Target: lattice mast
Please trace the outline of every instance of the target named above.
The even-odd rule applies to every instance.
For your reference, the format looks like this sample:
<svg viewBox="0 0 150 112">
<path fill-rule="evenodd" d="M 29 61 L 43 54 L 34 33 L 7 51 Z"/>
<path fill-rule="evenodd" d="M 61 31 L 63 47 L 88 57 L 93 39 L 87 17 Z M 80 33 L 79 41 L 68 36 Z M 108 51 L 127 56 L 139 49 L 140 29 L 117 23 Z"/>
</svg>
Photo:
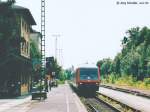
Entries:
<svg viewBox="0 0 150 112">
<path fill-rule="evenodd" d="M 45 66 L 46 68 L 45 64 L 46 66 L 45 62 L 46 64 L 45 53 L 45 0 L 41 0 L 41 60 L 42 66 L 41 75 L 44 76 L 45 76 L 45 68 L 46 70 Z"/>
</svg>

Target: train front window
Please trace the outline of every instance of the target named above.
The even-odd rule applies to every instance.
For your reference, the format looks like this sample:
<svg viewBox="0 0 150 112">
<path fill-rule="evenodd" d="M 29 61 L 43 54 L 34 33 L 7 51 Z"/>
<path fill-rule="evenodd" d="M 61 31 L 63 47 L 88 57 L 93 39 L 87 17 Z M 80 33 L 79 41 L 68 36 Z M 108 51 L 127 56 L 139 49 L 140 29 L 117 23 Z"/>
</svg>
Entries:
<svg viewBox="0 0 150 112">
<path fill-rule="evenodd" d="M 98 78 L 98 69 L 94 69 L 92 68 L 90 69 L 80 69 L 80 80 L 97 80 Z"/>
</svg>

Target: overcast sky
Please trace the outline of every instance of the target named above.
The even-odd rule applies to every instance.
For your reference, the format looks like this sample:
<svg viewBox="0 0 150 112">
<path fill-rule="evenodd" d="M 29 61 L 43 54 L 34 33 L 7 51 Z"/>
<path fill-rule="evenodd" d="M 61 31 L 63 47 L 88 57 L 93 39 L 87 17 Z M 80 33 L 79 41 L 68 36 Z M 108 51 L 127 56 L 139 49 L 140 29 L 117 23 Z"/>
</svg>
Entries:
<svg viewBox="0 0 150 112">
<path fill-rule="evenodd" d="M 100 59 L 107 58 L 109 57 L 113 59 L 117 53 L 121 51 L 121 41 L 125 35 L 125 33 L 129 28 L 137 26 L 143 27 L 144 26 L 150 26 L 150 4 L 146 4 L 142 5 L 141 4 L 135 5 L 131 4 L 125 5 L 116 5 L 117 0 L 44 0 L 46 1 L 46 56 L 50 56 L 55 55 L 55 38 L 51 36 L 54 34 L 59 34 L 61 35 L 58 40 L 58 48 L 63 49 L 62 53 L 58 56 L 59 62 L 62 63 L 65 68 L 69 67 L 72 65 L 76 65 L 84 63 L 88 61 L 90 63 L 95 63 Z M 37 26 L 33 28 L 40 31 L 40 0 L 16 0 L 19 5 L 29 8 L 35 19 L 37 23 Z M 138 0 L 141 1 L 145 1 L 149 2 L 149 0 Z M 124 0 L 118 0 L 119 1 L 126 1 Z M 128 1 L 133 1 L 129 0 Z"/>
</svg>

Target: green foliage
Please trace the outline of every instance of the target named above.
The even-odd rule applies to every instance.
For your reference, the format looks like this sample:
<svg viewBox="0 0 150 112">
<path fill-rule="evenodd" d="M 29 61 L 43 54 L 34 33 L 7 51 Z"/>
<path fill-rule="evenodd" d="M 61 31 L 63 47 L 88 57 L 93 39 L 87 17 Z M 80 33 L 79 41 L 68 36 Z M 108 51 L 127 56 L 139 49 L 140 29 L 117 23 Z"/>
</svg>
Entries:
<svg viewBox="0 0 150 112">
<path fill-rule="evenodd" d="M 107 75 L 111 73 L 113 69 L 113 64 L 111 59 L 107 58 L 108 59 L 104 59 L 98 62 L 97 65 L 100 65 L 101 74 L 106 74 Z"/>
<path fill-rule="evenodd" d="M 145 77 L 144 82 L 146 86 L 150 86 L 150 78 L 146 78 Z"/>
<path fill-rule="evenodd" d="M 35 82 L 33 83 L 33 87 L 37 89 L 38 90 L 44 90 L 45 86 L 44 82 L 37 82 L 39 83 Z"/>
<path fill-rule="evenodd" d="M 67 78 L 67 73 L 66 75 L 65 71 L 62 70 L 59 75 L 59 80 L 61 81 L 65 81 Z"/>
<path fill-rule="evenodd" d="M 134 77 L 132 75 L 126 76 L 128 75 L 123 75 L 119 77 L 117 76 L 119 75 L 110 74 L 109 76 L 104 78 L 104 80 L 102 77 L 102 83 L 107 84 L 105 83 L 109 84 L 113 84 L 121 86 L 129 87 L 133 88 L 132 87 L 140 89 L 150 89 L 150 78 L 144 78 L 144 80 L 143 81 L 139 81 Z"/>
<path fill-rule="evenodd" d="M 40 58 L 41 56 L 41 54 L 38 48 L 38 47 L 34 41 L 30 40 L 30 55 L 32 59 L 36 58 Z"/>
<path fill-rule="evenodd" d="M 111 75 L 110 74 L 108 78 L 110 83 L 114 84 L 116 79 L 117 79 L 116 75 L 112 74 Z"/>
<path fill-rule="evenodd" d="M 122 76 L 115 81 L 115 84 L 127 86 L 133 86 L 135 84 L 133 83 L 137 81 L 130 75 L 130 76 L 125 75 L 123 76 Z"/>
<path fill-rule="evenodd" d="M 65 80 L 58 80 L 58 84 L 65 84 Z"/>
<path fill-rule="evenodd" d="M 51 62 L 50 63 L 49 65 L 47 62 L 47 69 L 46 67 L 47 74 L 51 74 L 53 76 L 51 77 L 54 78 L 55 78 L 62 81 L 66 79 L 66 75 L 64 71 L 60 65 L 58 64 L 57 60 L 53 58 Z M 55 73 L 55 75 L 53 75 L 52 74 Z"/>
<path fill-rule="evenodd" d="M 65 70 L 66 75 L 66 79 L 69 80 L 71 79 L 72 75 L 71 70 L 67 69 L 69 70 Z"/>
<path fill-rule="evenodd" d="M 125 77 L 124 77 L 126 80 L 133 81 L 130 76 L 132 76 L 136 79 L 143 82 L 144 78 L 150 77 L 150 29 L 146 27 L 141 28 L 137 27 L 136 28 L 132 28 L 127 31 L 122 41 L 122 45 L 123 47 L 121 53 L 118 53 L 114 59 L 115 60 L 107 59 L 100 60 L 96 63 L 101 65 L 101 74 L 103 77 L 107 77 L 110 81 L 108 81 L 114 83 L 114 76 L 109 76 L 107 75 L 110 74 L 116 74 L 115 76 L 120 77 L 125 74 L 125 76 L 130 77 L 129 79 Z M 122 80 L 123 82 L 123 79 Z"/>
<path fill-rule="evenodd" d="M 12 4 L 6 3 L 1 3 L 0 6 L 0 27 L 1 25 L 0 30 L 0 54 L 7 55 L 9 53 L 16 53 L 17 48 L 19 48 L 18 45 L 19 47 L 19 42 L 20 42 L 19 38 L 18 34 L 19 36 L 19 29 L 18 31 L 19 24 L 17 20 L 17 18 L 16 14 L 11 7 Z"/>
<path fill-rule="evenodd" d="M 53 68 L 54 73 L 55 71 L 56 76 L 55 77 L 59 79 L 63 80 L 63 76 L 64 78 L 63 74 L 64 76 L 63 71 L 63 70 L 61 66 L 59 66 L 56 59 L 55 59 L 53 63 L 52 62 Z"/>
</svg>

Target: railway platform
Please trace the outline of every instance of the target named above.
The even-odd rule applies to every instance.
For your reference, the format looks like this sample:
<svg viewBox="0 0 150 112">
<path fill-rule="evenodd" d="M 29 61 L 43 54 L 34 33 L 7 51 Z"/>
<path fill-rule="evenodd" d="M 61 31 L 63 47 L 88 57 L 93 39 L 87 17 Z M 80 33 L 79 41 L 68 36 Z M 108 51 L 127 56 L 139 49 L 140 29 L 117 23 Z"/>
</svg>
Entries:
<svg viewBox="0 0 150 112">
<path fill-rule="evenodd" d="M 0 112 L 5 112 L 6 111 L 7 112 L 7 110 L 10 110 L 19 105 L 24 104 L 25 104 L 31 101 L 31 96 L 29 95 L 25 96 L 17 97 L 16 98 L 10 99 L 0 99 Z"/>
<path fill-rule="evenodd" d="M 129 106 L 130 107 L 131 107 L 141 112 L 150 112 L 149 107 L 150 103 L 150 99 L 143 97 L 130 94 L 127 93 L 114 90 L 102 87 L 99 88 L 99 93 L 100 93 L 111 98 L 124 104 Z"/>
<path fill-rule="evenodd" d="M 84 106 L 81 102 L 77 96 L 71 89 L 69 86 L 69 84 L 65 83 L 67 84 L 61 85 L 60 84 L 57 88 L 51 89 L 53 90 L 48 93 L 48 99 L 42 102 L 37 103 L 33 105 L 33 107 L 27 112 L 87 112 Z"/>
<path fill-rule="evenodd" d="M 140 96 L 144 95 L 150 98 L 150 91 L 148 88 L 147 90 L 143 89 L 139 89 L 134 87 L 128 86 L 120 86 L 112 84 L 105 84 L 100 86 L 104 87 L 102 86 L 106 87 L 105 86 L 109 87 L 113 89 L 114 87 L 114 89 L 123 90 L 129 92 L 133 92 L 134 94 L 134 92 L 138 94 L 142 94 L 138 96 Z"/>
<path fill-rule="evenodd" d="M 77 95 L 72 91 L 69 85 L 69 84 L 65 83 L 67 84 L 61 85 L 60 85 L 56 88 L 52 88 L 52 89 L 47 95 L 47 99 L 45 100 L 31 100 L 27 102 L 21 104 L 13 107 L 4 111 L 0 111 L 3 112 L 87 112 L 86 108 L 85 107 L 81 102 Z"/>
</svg>

